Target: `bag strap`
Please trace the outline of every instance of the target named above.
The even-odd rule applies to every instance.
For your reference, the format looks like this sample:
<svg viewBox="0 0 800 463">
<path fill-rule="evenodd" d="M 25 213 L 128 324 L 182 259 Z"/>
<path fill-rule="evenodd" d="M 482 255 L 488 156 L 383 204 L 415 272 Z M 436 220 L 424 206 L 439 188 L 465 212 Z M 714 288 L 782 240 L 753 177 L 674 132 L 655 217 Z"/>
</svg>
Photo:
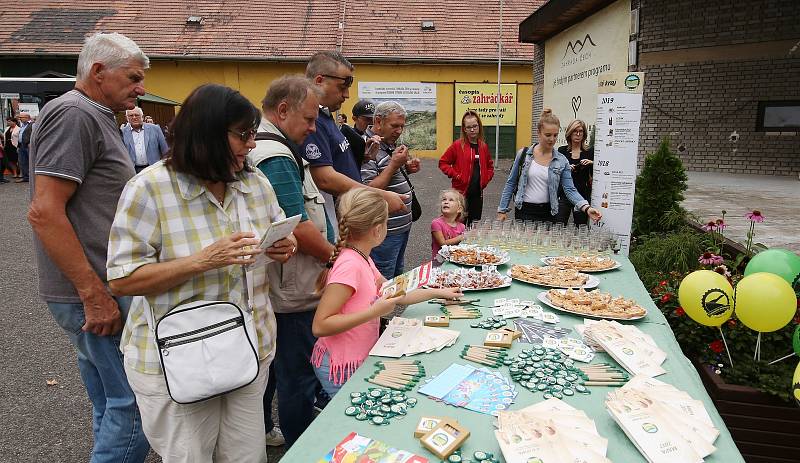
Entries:
<svg viewBox="0 0 800 463">
<path fill-rule="evenodd" d="M 250 215 L 246 207 L 242 192 L 236 192 L 236 206 L 240 232 L 251 230 L 256 233 L 256 239 L 260 238 L 251 225 L 250 219 Z M 241 265 L 243 284 L 245 290 L 243 295 L 245 304 L 244 310 L 248 312 L 253 312 L 252 299 L 252 295 L 254 291 L 254 286 L 251 271 L 247 269 L 245 265 Z M 144 314 L 149 328 L 154 334 L 156 325 L 155 316 L 146 296 L 137 296 L 142 297 L 144 306 Z"/>
<path fill-rule="evenodd" d="M 410 179 L 403 166 L 401 166 L 398 170 L 404 178 L 408 184 L 412 194 L 414 194 L 414 187 L 410 180 Z M 390 158 L 393 153 L 394 149 L 388 148 L 387 147 L 387 152 L 390 156 Z"/>
<path fill-rule="evenodd" d="M 285 137 L 269 132 L 257 132 L 255 139 L 255 141 L 259 141 L 266 140 L 278 142 L 286 146 L 292 154 L 297 165 L 301 182 L 304 182 L 305 178 L 305 174 L 303 166 L 303 159 L 296 151 Z"/>
<path fill-rule="evenodd" d="M 516 175 L 517 179 L 514 184 L 514 188 L 513 192 L 511 196 L 511 202 L 513 205 L 518 189 L 521 171 L 524 164 L 525 157 L 528 155 L 530 147 L 526 145 L 521 151 L 521 153 L 517 161 L 516 168 Z"/>
</svg>

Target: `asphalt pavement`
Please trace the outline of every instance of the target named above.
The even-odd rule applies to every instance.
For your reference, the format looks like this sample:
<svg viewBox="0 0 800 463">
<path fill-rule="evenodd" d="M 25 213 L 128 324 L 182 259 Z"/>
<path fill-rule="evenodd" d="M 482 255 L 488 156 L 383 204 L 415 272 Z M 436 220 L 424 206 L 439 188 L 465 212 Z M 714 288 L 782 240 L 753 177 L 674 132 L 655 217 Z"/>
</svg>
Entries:
<svg viewBox="0 0 800 463">
<path fill-rule="evenodd" d="M 63 332 L 55 325 L 45 305 L 37 296 L 37 277 L 30 227 L 25 218 L 28 201 L 27 184 L 0 184 L 0 287 L 3 295 L 0 306 L 0 462 L 88 461 L 92 444 L 91 425 L 91 408 L 79 376 L 74 351 Z M 685 205 L 705 216 L 727 208 L 730 217 L 742 215 L 747 208 L 762 208 L 768 220 L 759 227 L 759 241 L 797 247 L 796 221 L 799 211 L 795 201 L 798 184 L 797 179 L 748 176 L 747 180 L 719 174 L 692 175 Z M 449 180 L 438 170 L 436 160 L 425 158 L 421 172 L 412 177 L 424 215 L 413 226 L 406 254 L 406 267 L 410 268 L 429 259 L 431 254 L 429 224 L 439 213 L 438 198 L 440 190 L 449 187 Z M 499 193 L 508 174 L 509 163 L 506 159 L 498 166 L 496 176 L 484 193 L 484 218 L 493 217 L 499 200 Z M 278 461 L 284 451 L 270 448 L 270 462 Z M 148 461 L 160 461 L 152 454 Z"/>
<path fill-rule="evenodd" d="M 38 297 L 37 288 L 38 284 L 31 229 L 25 217 L 28 203 L 28 184 L 0 184 L 0 286 L 3 295 L 0 305 L 0 462 L 47 462 L 58 461 L 75 462 L 88 461 L 92 444 L 91 421 L 91 407 L 80 379 L 74 351 L 65 334 L 56 326 L 45 305 Z M 412 177 L 424 215 L 414 226 L 406 255 L 407 267 L 418 265 L 431 256 L 429 224 L 438 214 L 438 198 L 440 190 L 449 187 L 449 181 L 440 173 L 434 160 L 425 159 L 421 172 Z M 499 197 L 500 181 L 494 181 L 487 190 L 485 211 L 494 210 Z M 269 448 L 270 462 L 278 461 L 283 452 L 281 448 Z M 161 461 L 158 457 L 151 455 L 149 462 Z"/>
</svg>

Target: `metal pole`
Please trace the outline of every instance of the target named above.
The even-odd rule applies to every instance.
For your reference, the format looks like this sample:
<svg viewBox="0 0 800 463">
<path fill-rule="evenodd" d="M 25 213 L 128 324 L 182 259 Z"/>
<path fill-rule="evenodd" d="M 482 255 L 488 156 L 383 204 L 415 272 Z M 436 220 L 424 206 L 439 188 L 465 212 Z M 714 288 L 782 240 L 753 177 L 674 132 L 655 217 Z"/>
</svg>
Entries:
<svg viewBox="0 0 800 463">
<path fill-rule="evenodd" d="M 497 164 L 499 158 L 500 124 L 500 108 L 501 86 L 501 79 L 502 73 L 501 69 L 502 65 L 502 50 L 503 28 L 503 0 L 500 0 L 500 14 L 499 29 L 498 52 L 497 84 L 496 117 L 495 149 L 495 164 Z"/>
</svg>

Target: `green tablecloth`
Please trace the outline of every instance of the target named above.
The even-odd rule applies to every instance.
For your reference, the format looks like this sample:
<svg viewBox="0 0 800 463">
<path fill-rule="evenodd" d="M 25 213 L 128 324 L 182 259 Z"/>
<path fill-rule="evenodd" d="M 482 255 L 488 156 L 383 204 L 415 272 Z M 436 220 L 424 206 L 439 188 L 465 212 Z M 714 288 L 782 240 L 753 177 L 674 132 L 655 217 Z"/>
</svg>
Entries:
<svg viewBox="0 0 800 463">
<path fill-rule="evenodd" d="M 283 457 L 282 462 L 316 462 L 352 431 L 387 443 L 398 448 L 418 453 L 434 462 L 440 461 L 420 445 L 413 435 L 414 429 L 421 416 L 454 417 L 470 431 L 471 435 L 462 448 L 465 456 L 471 456 L 475 450 L 489 451 L 503 458 L 493 433 L 493 417 L 468 410 L 440 403 L 414 391 L 408 392 L 409 397 L 418 397 L 418 406 L 409 409 L 407 417 L 393 419 L 390 425 L 378 426 L 346 416 L 344 412 L 350 401 L 350 392 L 363 391 L 375 386 L 363 380 L 375 371 L 374 363 L 382 358 L 370 356 L 301 437 Z M 744 462 L 694 368 L 682 353 L 666 320 L 653 303 L 631 264 L 625 257 L 616 256 L 622 265 L 618 270 L 593 274 L 599 277 L 601 290 L 633 299 L 648 309 L 648 315 L 642 320 L 630 322 L 654 338 L 658 346 L 668 354 L 663 367 L 669 372 L 656 378 L 687 392 L 694 398 L 702 400 L 721 434 L 715 442 L 717 449 L 706 461 L 731 463 Z M 610 388 L 591 387 L 592 394 L 565 397 L 564 401 L 577 408 L 585 411 L 595 421 L 600 435 L 609 440 L 607 457 L 615 463 L 646 461 L 605 410 L 604 399 Z M 462 331 L 455 345 L 434 353 L 417 355 L 406 358 L 423 361 L 428 378 L 437 375 L 453 363 L 481 366 L 460 358 L 459 354 L 465 344 L 482 344 L 486 330 L 469 328 L 473 320 L 451 320 L 450 329 Z M 544 288 L 514 281 L 511 287 L 497 290 L 466 293 L 469 298 L 481 297 L 482 305 L 491 305 L 492 300 L 500 297 L 533 300 Z M 534 394 L 517 384 L 518 395 L 510 409 L 516 410 L 543 400 L 541 393 Z M 441 313 L 437 305 L 422 303 L 408 308 L 402 317 L 417 318 Z M 554 311 L 560 315 L 560 326 L 570 328 L 583 322 L 581 317 Z M 541 263 L 532 255 L 512 254 L 512 263 Z M 531 348 L 529 344 L 515 342 L 510 354 L 515 355 L 524 349 Z M 593 362 L 615 362 L 606 354 L 597 354 Z M 508 377 L 508 367 L 500 367 L 499 371 Z M 492 316 L 490 309 L 482 309 L 485 317 Z M 503 272 L 510 267 L 506 265 L 499 268 Z M 578 333 L 574 332 L 569 336 L 579 338 Z"/>
</svg>

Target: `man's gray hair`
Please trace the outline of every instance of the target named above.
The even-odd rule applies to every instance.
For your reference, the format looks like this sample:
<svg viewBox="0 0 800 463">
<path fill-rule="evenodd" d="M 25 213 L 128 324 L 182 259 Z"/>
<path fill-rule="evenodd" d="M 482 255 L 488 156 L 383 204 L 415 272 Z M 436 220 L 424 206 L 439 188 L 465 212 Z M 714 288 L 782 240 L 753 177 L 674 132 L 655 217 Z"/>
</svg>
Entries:
<svg viewBox="0 0 800 463">
<path fill-rule="evenodd" d="M 398 114 L 406 118 L 407 113 L 403 106 L 399 103 L 395 101 L 387 101 L 379 104 L 375 107 L 374 117 L 383 119 L 394 113 Z"/>
<path fill-rule="evenodd" d="M 271 83 L 262 102 L 262 109 L 265 111 L 275 111 L 282 101 L 286 101 L 290 109 L 295 110 L 304 102 L 309 94 L 312 93 L 318 97 L 322 96 L 322 90 L 309 79 L 304 76 L 299 74 L 283 76 Z"/>
<path fill-rule="evenodd" d="M 142 116 L 143 116 L 143 110 L 141 109 L 142 108 L 137 106 L 132 109 L 128 110 L 125 111 L 126 116 L 130 113 L 137 113 Z"/>
<path fill-rule="evenodd" d="M 334 51 L 324 51 L 315 53 L 310 59 L 307 65 L 305 74 L 309 79 L 313 79 L 318 75 L 333 74 L 341 65 L 352 71 L 354 67 L 347 58 L 344 57 L 341 53 Z"/>
<path fill-rule="evenodd" d="M 97 33 L 86 39 L 78 58 L 76 80 L 80 81 L 88 76 L 93 64 L 100 63 L 111 70 L 122 66 L 133 60 L 139 61 L 145 69 L 149 67 L 149 59 L 134 41 L 120 33 Z"/>
</svg>

